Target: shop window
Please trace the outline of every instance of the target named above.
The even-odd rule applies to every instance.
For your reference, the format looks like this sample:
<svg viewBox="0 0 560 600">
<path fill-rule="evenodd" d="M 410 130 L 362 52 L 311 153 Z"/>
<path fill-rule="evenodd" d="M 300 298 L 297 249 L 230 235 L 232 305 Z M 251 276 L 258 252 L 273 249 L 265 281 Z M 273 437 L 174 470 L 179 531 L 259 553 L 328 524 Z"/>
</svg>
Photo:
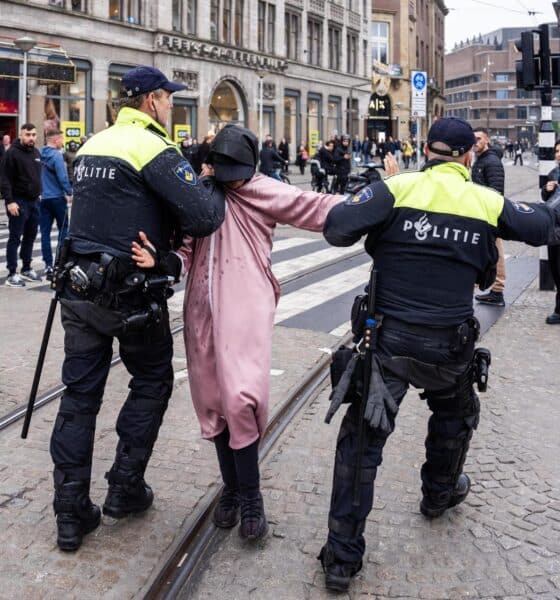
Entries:
<svg viewBox="0 0 560 600">
<path fill-rule="evenodd" d="M 337 135 L 341 135 L 341 125 L 342 121 L 341 112 L 341 97 L 329 97 L 327 108 L 327 136 L 329 139 Z"/>
<path fill-rule="evenodd" d="M 183 131 L 192 137 L 195 143 L 203 140 L 197 140 L 197 109 L 196 100 L 177 97 L 173 101 L 173 107 L 171 115 L 171 119 L 172 131 L 174 140 L 178 142 L 181 136 L 180 132 Z"/>
<path fill-rule="evenodd" d="M 47 92 L 44 105 L 45 120 L 43 125 L 44 131 L 61 128 L 61 121 L 75 121 L 84 123 L 86 133 L 91 131 L 93 122 L 91 94 L 91 65 L 85 61 L 73 60 L 77 68 L 75 83 L 66 84 L 52 83 L 47 85 Z"/>
</svg>

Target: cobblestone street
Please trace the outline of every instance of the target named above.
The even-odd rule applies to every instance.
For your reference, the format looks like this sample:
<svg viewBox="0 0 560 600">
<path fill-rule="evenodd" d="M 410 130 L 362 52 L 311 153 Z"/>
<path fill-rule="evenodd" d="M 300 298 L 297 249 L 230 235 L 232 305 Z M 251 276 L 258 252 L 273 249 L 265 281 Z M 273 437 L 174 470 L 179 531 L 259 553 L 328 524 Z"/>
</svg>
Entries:
<svg viewBox="0 0 560 600">
<path fill-rule="evenodd" d="M 387 444 L 384 463 L 378 472 L 375 504 L 366 528 L 367 547 L 364 567 L 351 588 L 350 598 L 469 599 L 539 600 L 560 598 L 560 467 L 558 461 L 558 429 L 560 425 L 560 406 L 557 402 L 558 368 L 554 360 L 560 340 L 560 330 L 544 325 L 544 318 L 552 296 L 538 291 L 533 286 L 488 333 L 481 345 L 491 348 L 493 359 L 488 393 L 481 395 L 481 422 L 473 440 L 465 469 L 474 481 L 472 491 L 465 503 L 436 520 L 428 521 L 419 513 L 420 487 L 419 469 L 423 461 L 423 443 L 429 411 L 414 390 L 407 395 L 399 414 L 396 431 Z M 316 557 L 325 539 L 335 441 L 340 417 L 328 427 L 323 422 L 329 390 L 325 390 L 288 434 L 282 446 L 267 463 L 264 473 L 265 501 L 273 531 L 262 548 L 245 550 L 234 532 L 212 558 L 198 586 L 183 598 L 217 599 L 268 598 L 312 600 L 331 597 L 324 587 L 324 577 Z"/>
</svg>

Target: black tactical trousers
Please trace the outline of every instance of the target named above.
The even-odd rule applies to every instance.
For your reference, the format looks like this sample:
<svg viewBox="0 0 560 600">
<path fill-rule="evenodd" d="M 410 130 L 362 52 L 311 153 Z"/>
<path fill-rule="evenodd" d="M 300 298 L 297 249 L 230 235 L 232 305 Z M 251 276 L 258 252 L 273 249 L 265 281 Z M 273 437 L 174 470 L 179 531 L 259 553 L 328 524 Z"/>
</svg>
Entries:
<svg viewBox="0 0 560 600">
<path fill-rule="evenodd" d="M 422 468 L 422 491 L 442 505 L 451 496 L 455 483 L 462 470 L 472 433 L 478 424 L 479 402 L 472 383 L 471 366 L 475 334 L 466 346 L 458 348 L 455 331 L 402 325 L 394 321 L 381 327 L 377 350 L 383 366 L 386 384 L 396 402 L 400 404 L 410 385 L 425 390 L 423 395 L 432 413 L 428 423 L 428 435 L 426 439 L 426 461 Z M 366 519 L 373 505 L 374 482 L 387 436 L 367 428 L 362 462 L 360 506 L 352 506 L 354 476 L 358 452 L 358 434 L 359 398 L 355 399 L 343 419 L 337 442 L 329 520 L 329 532 L 328 541 L 337 559 L 347 562 L 360 561 L 365 551 L 364 531 Z"/>
<path fill-rule="evenodd" d="M 62 369 L 62 381 L 67 387 L 62 398 L 51 439 L 50 449 L 55 468 L 55 482 L 90 479 L 96 417 L 100 408 L 112 357 L 113 337 L 119 340 L 119 352 L 125 366 L 132 377 L 129 383 L 130 392 L 119 414 L 116 427 L 120 442 L 127 452 L 140 458 L 145 468 L 155 442 L 172 390 L 173 380 L 172 357 L 172 342 L 167 311 L 163 312 L 162 320 L 138 331 L 124 332 L 121 312 L 97 306 L 93 302 L 61 300 L 61 315 L 65 336 L 64 341 L 65 357 Z"/>
</svg>

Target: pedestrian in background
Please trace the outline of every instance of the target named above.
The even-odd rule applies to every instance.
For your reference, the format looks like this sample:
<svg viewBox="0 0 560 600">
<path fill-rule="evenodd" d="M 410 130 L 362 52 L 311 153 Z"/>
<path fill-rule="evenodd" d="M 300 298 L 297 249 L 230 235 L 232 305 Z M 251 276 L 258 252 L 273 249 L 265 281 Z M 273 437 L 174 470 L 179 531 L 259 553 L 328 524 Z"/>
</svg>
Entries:
<svg viewBox="0 0 560 600">
<path fill-rule="evenodd" d="M 281 177 L 277 172 L 277 165 L 284 165 L 285 160 L 274 148 L 272 139 L 268 136 L 259 154 L 259 171 L 265 175 L 281 181 Z"/>
<path fill-rule="evenodd" d="M 11 140 L 10 135 L 6 134 L 5 133 L 2 137 L 2 141 L 0 145 L 0 162 L 7 151 L 9 148 L 11 144 Z"/>
<path fill-rule="evenodd" d="M 282 168 L 284 172 L 288 173 L 290 155 L 289 148 L 289 144 L 283 136 L 280 141 L 278 148 L 278 153 L 283 159 Z"/>
<path fill-rule="evenodd" d="M 352 154 L 353 162 L 355 166 L 358 165 L 361 160 L 361 144 L 359 136 L 357 133 L 352 141 Z"/>
<path fill-rule="evenodd" d="M 301 176 L 305 174 L 305 169 L 307 162 L 309 159 L 309 154 L 306 146 L 303 139 L 298 147 L 296 159 L 296 165 L 299 167 Z"/>
<path fill-rule="evenodd" d="M 405 169 L 409 169 L 411 158 L 413 153 L 413 149 L 410 140 L 405 140 L 402 145 L 402 149 L 403 161 Z"/>
<path fill-rule="evenodd" d="M 548 262 L 552 277 L 556 288 L 555 303 L 554 311 L 546 317 L 546 324 L 560 324 L 560 246 L 554 246 L 548 245 Z M 555 159 L 558 164 L 547 176 L 547 182 L 540 193 L 543 201 L 547 202 L 553 195 L 559 191 L 560 173 L 560 140 L 557 140 L 554 147 Z"/>
<path fill-rule="evenodd" d="M 353 198 L 330 209 L 324 229 L 325 239 L 335 246 L 350 246 L 366 235 L 365 247 L 378 272 L 375 294 L 375 314 L 378 324 L 372 361 L 353 370 L 353 382 L 362 381 L 362 367 L 370 369 L 372 383 L 364 400 L 358 387 L 345 388 L 350 405 L 342 421 L 337 442 L 328 525 L 328 539 L 320 554 L 328 589 L 347 592 L 352 578 L 360 571 L 366 544 L 365 535 L 366 521 L 373 505 L 375 480 L 387 439 L 393 431 L 399 407 L 410 385 L 420 390 L 431 412 L 425 444 L 426 459 L 421 469 L 422 497 L 419 508 L 424 517 L 434 519 L 465 500 L 470 490 L 470 479 L 463 471 L 471 438 L 479 423 L 480 403 L 473 386 L 476 376 L 474 361 L 479 325 L 473 314 L 472 291 L 476 282 L 494 279 L 496 258 L 495 235 L 536 245 L 560 242 L 560 206 L 552 209 L 542 204 L 518 205 L 493 190 L 471 183 L 469 169 L 475 137 L 470 125 L 460 118 L 440 118 L 431 126 L 424 152 L 428 159 L 422 171 L 403 173 L 369 185 Z M 361 472 L 355 472 L 360 451 Z M 339 403 L 327 412 L 331 418 Z"/>
<path fill-rule="evenodd" d="M 39 152 L 35 147 L 37 135 L 36 127 L 31 123 L 26 123 L 21 126 L 18 139 L 9 147 L 2 162 L 0 189 L 6 206 L 8 216 L 9 234 L 6 250 L 8 275 L 6 286 L 20 288 L 25 287 L 25 280 L 33 282 L 42 280 L 31 267 L 33 245 L 37 235 L 39 220 L 39 204 L 41 192 L 41 160 Z M 21 274 L 17 275 L 17 262 L 19 245 L 21 244 L 20 257 L 22 261 Z"/>
<path fill-rule="evenodd" d="M 520 166 L 523 166 L 523 148 L 522 144 L 518 141 L 515 145 L 514 150 L 514 166 L 517 165 L 518 160 L 520 162 Z"/>
<path fill-rule="evenodd" d="M 68 225 L 67 206 L 72 200 L 72 188 L 69 180 L 64 158 L 60 151 L 63 145 L 63 136 L 61 130 L 50 130 L 46 135 L 47 144 L 40 151 L 42 169 L 41 173 L 42 185 L 42 195 L 40 205 L 40 213 L 39 222 L 40 226 L 42 255 L 45 266 L 45 275 L 48 280 L 52 279 L 53 269 L 53 256 L 51 242 L 51 234 L 53 222 L 56 221 L 58 232 L 58 245 L 67 237 Z"/>
<path fill-rule="evenodd" d="M 503 195 L 505 187 L 505 175 L 502 160 L 503 152 L 498 148 L 491 147 L 487 130 L 483 128 L 476 128 L 474 132 L 476 140 L 473 150 L 476 156 L 476 160 L 471 170 L 471 177 L 473 182 L 493 189 Z M 505 307 L 505 302 L 503 294 L 505 288 L 506 274 L 505 255 L 503 242 L 500 238 L 496 238 L 496 245 L 498 252 L 498 259 L 496 269 L 496 279 L 487 293 L 475 295 L 475 299 L 479 302 L 490 306 Z"/>
<path fill-rule="evenodd" d="M 69 142 L 67 150 L 63 154 L 64 161 L 66 165 L 68 179 L 71 184 L 73 180 L 73 165 L 79 146 L 76 141 L 73 140 Z"/>
</svg>

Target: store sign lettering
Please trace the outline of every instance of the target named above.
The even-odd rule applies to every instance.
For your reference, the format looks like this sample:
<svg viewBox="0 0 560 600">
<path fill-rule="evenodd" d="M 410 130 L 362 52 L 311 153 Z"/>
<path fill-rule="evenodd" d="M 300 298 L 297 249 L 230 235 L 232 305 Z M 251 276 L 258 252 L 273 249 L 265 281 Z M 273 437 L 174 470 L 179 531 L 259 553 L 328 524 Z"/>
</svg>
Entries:
<svg viewBox="0 0 560 600">
<path fill-rule="evenodd" d="M 224 47 L 163 34 L 157 38 L 157 46 L 160 48 L 166 48 L 186 55 L 218 61 L 218 62 L 234 64 L 241 66 L 248 66 L 252 68 L 261 68 L 272 71 L 277 71 L 284 72 L 287 68 L 287 62 L 284 60 L 261 55 L 250 52 Z"/>
</svg>

